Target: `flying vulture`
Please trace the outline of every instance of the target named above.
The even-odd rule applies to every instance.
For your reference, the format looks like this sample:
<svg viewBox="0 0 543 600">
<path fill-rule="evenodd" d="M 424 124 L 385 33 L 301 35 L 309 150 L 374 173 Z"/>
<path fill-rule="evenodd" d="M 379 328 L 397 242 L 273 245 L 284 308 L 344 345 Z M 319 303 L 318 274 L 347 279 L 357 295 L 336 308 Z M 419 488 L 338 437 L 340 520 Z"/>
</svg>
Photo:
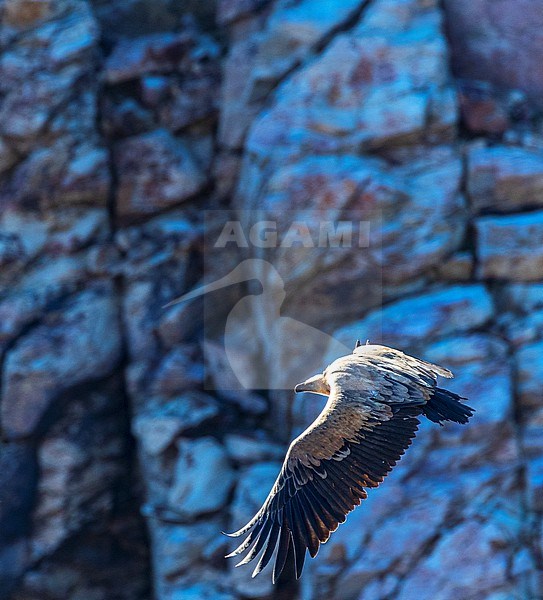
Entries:
<svg viewBox="0 0 543 600">
<path fill-rule="evenodd" d="M 291 443 L 278 478 L 262 507 L 246 526 L 229 536 L 248 536 L 227 558 L 248 552 L 237 566 L 259 559 L 253 572 L 254 578 L 268 563 L 276 552 L 272 578 L 274 583 L 286 566 L 294 571 L 297 579 L 301 576 L 307 549 L 311 557 L 315 557 L 320 547 L 346 517 L 367 495 L 366 489 L 377 487 L 407 449 L 416 433 L 420 414 L 439 424 L 448 421 L 465 424 L 474 410 L 459 401 L 464 398 L 437 386 L 437 376 L 452 378 L 449 370 L 381 345 L 362 345 L 358 342 L 352 354 L 337 359 L 321 373 L 295 386 L 295 392 L 311 392 L 328 396 L 327 403 L 318 418 Z"/>
</svg>

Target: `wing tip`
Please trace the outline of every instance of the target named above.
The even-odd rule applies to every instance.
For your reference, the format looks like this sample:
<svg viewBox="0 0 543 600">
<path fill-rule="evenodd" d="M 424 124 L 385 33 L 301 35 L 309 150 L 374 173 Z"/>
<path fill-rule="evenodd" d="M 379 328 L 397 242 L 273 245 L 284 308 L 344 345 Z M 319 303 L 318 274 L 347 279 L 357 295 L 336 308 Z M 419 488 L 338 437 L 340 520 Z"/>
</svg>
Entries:
<svg viewBox="0 0 543 600">
<path fill-rule="evenodd" d="M 221 531 L 222 534 L 228 537 L 232 538 L 236 538 L 241 536 L 247 533 L 253 528 L 257 521 L 256 516 L 254 519 L 238 530 L 234 532 L 230 533 L 223 531 Z"/>
</svg>

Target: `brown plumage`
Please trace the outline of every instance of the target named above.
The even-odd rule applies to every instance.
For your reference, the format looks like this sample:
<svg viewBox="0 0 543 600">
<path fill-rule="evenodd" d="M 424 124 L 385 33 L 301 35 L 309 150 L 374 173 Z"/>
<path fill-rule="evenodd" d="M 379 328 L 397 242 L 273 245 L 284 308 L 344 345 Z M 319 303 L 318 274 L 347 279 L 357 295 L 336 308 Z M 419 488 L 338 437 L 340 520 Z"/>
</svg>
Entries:
<svg viewBox="0 0 543 600">
<path fill-rule="evenodd" d="M 296 386 L 295 392 L 308 391 L 329 396 L 326 405 L 317 419 L 291 443 L 280 473 L 265 503 L 249 523 L 230 536 L 235 537 L 247 534 L 246 539 L 229 557 L 248 552 L 238 566 L 259 558 L 252 577 L 265 567 L 276 552 L 272 578 L 275 582 L 287 564 L 300 578 L 307 549 L 311 557 L 315 557 L 321 545 L 356 506 L 367 497 L 367 488 L 377 487 L 403 454 L 415 436 L 421 414 L 438 423 L 448 420 L 465 424 L 474 412 L 456 394 L 437 387 L 437 376 L 452 377 L 452 372 L 385 346 L 357 344 L 353 354 L 337 359 L 322 373 Z"/>
</svg>

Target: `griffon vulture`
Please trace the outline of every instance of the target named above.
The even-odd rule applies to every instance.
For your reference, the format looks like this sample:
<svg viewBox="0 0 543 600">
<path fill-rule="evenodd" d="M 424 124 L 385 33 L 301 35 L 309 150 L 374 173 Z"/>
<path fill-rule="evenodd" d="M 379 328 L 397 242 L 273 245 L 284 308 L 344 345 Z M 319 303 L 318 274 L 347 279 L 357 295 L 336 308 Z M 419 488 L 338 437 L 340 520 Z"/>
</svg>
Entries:
<svg viewBox="0 0 543 600">
<path fill-rule="evenodd" d="M 273 576 L 274 583 L 287 564 L 300 578 L 307 550 L 312 558 L 347 516 L 367 495 L 367 488 L 377 487 L 407 449 L 416 433 L 421 415 L 439 424 L 448 421 L 465 424 L 475 411 L 463 403 L 458 395 L 437 386 L 437 376 L 453 377 L 449 370 L 381 345 L 361 345 L 358 341 L 353 353 L 335 360 L 323 372 L 296 386 L 295 392 L 314 392 L 328 397 L 325 407 L 316 420 L 291 443 L 278 478 L 262 507 L 248 524 L 229 536 L 248 536 L 228 557 L 248 552 L 238 566 L 259 558 L 253 573 L 253 578 L 267 565 L 275 553 Z"/>
</svg>

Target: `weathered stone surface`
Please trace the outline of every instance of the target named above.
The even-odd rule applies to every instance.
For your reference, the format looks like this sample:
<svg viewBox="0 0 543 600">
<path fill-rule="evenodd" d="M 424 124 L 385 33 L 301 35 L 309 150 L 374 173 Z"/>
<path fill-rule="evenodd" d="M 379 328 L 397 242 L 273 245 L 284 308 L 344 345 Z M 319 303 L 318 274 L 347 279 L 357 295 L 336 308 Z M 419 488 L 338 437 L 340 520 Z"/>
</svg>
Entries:
<svg viewBox="0 0 543 600">
<path fill-rule="evenodd" d="M 64 312 L 51 313 L 41 324 L 19 340 L 8 354 L 4 366 L 2 382 L 2 423 L 5 435 L 11 438 L 24 437 L 33 433 L 53 400 L 64 391 L 77 384 L 90 379 L 98 379 L 108 374 L 115 368 L 120 356 L 120 337 L 115 300 L 111 288 L 106 286 L 99 289 L 86 291 L 74 297 Z"/>
<path fill-rule="evenodd" d="M 201 328 L 202 324 L 202 316 L 200 307 L 195 302 L 178 304 L 168 308 L 161 317 L 157 326 L 158 334 L 164 346 L 168 349 L 187 342 L 195 331 Z"/>
<path fill-rule="evenodd" d="M 440 530 L 446 520 L 449 504 L 444 497 L 435 497 L 431 509 L 422 502 L 418 502 L 411 507 L 409 521 L 401 514 L 394 515 L 379 526 L 379 531 L 374 535 L 360 548 L 361 554 L 341 577 L 337 584 L 337 589 L 341 591 L 343 599 L 359 598 L 360 590 L 364 589 L 368 582 L 392 571 L 400 575 L 408 572 L 413 555 L 417 556 L 429 545 Z M 366 526 L 365 534 L 371 536 L 370 527 Z M 364 521 L 368 522 L 368 515 Z"/>
<path fill-rule="evenodd" d="M 268 441 L 239 434 L 228 434 L 224 440 L 225 446 L 231 459 L 241 464 L 249 464 L 258 462 L 277 461 L 283 460 L 285 453 L 284 448 Z"/>
<path fill-rule="evenodd" d="M 24 537 L 28 532 L 30 524 L 30 516 L 35 500 L 36 485 L 38 478 L 38 471 L 34 449 L 26 444 L 11 443 L 0 446 L 0 543 L 3 548 L 14 540 Z"/>
<path fill-rule="evenodd" d="M 10 27 L 24 28 L 35 25 L 46 18 L 54 16 L 56 6 L 54 2 L 43 2 L 37 5 L 31 1 L 25 0 L 10 0 L 5 3 L 3 19 L 4 19 L 4 24 Z"/>
<path fill-rule="evenodd" d="M 98 87 L 96 74 L 99 34 L 96 22 L 87 4 L 78 0 L 64 2 L 46 1 L 38 6 L 31 2 L 9 1 L 3 16 L 5 49 L 0 58 L 0 112 L 2 141 L 0 145 L 0 170 L 8 169 L 0 182 L 1 204 L 32 210 L 76 204 L 105 206 L 109 192 L 110 178 L 106 152 L 96 130 L 96 110 Z"/>
<path fill-rule="evenodd" d="M 196 391 L 184 394 L 164 404 L 160 403 L 158 407 L 141 414 L 134 419 L 133 428 L 134 435 L 140 439 L 143 450 L 151 455 L 157 455 L 163 452 L 174 443 L 179 436 L 187 432 L 193 431 L 199 427 L 210 422 L 219 415 L 219 405 L 213 397 Z"/>
<path fill-rule="evenodd" d="M 26 326 L 42 317 L 43 313 L 47 307 L 69 293 L 75 292 L 78 286 L 86 277 L 84 257 L 76 256 L 61 256 L 54 259 L 50 258 L 43 261 L 38 261 L 34 267 L 26 272 L 17 285 L 6 294 L 0 302 L 0 348 L 6 348 L 23 330 Z"/>
<path fill-rule="evenodd" d="M 474 268 L 474 258 L 472 252 L 458 252 L 453 255 L 444 263 L 438 267 L 437 272 L 439 279 L 446 281 L 466 282 L 472 279 Z"/>
<path fill-rule="evenodd" d="M 522 314 L 526 314 L 543 309 L 543 283 L 522 284 L 514 283 L 505 287 L 503 291 L 503 302 L 505 307 Z"/>
<path fill-rule="evenodd" d="M 215 519 L 204 522 L 188 525 L 178 525 L 157 523 L 153 525 L 153 544 L 156 550 L 155 559 L 155 567 L 158 571 L 157 575 L 164 580 L 173 580 L 193 567 L 199 567 L 201 563 L 211 558 L 216 548 L 217 537 L 220 533 L 221 523 Z"/>
<path fill-rule="evenodd" d="M 540 395 L 537 407 L 529 407 L 524 416 L 525 421 L 523 431 L 522 443 L 526 458 L 526 473 L 527 483 L 526 490 L 530 509 L 539 513 L 543 512 L 543 458 L 542 460 L 543 446 L 542 442 L 543 436 L 543 411 L 541 407 L 543 403 Z M 538 537 L 541 541 L 541 532 Z"/>
<path fill-rule="evenodd" d="M 21 263 L 24 259 L 24 248 L 19 237 L 14 234 L 8 233 L 2 233 L 0 239 L 0 265 L 4 267 L 8 267 L 16 263 Z"/>
<path fill-rule="evenodd" d="M 106 204 L 110 183 L 106 151 L 90 144 L 75 146 L 64 140 L 60 141 L 48 148 L 41 148 L 36 150 L 14 169 L 11 179 L 2 186 L 0 195 L 5 202 L 26 208 L 38 207 L 46 209 L 60 205 L 82 204 L 103 206 Z"/>
<path fill-rule="evenodd" d="M 30 210 L 6 209 L 0 216 L 0 261 L 3 267 L 0 277 L 3 282 L 15 282 L 3 297 L 21 295 L 32 285 L 37 296 L 42 294 L 42 287 L 46 287 L 66 277 L 71 265 L 79 264 L 79 268 L 83 270 L 87 258 L 82 250 L 86 250 L 90 245 L 103 246 L 107 245 L 110 231 L 106 208 L 67 207 L 59 211 L 49 210 L 39 214 Z M 84 278 L 85 274 L 81 271 L 79 279 Z M 20 281 L 14 281 L 14 276 L 18 276 Z"/>
<path fill-rule="evenodd" d="M 236 597 L 225 590 L 215 583 L 210 583 L 202 584 L 196 583 L 196 584 L 188 586 L 183 585 L 180 590 L 174 591 L 170 594 L 164 596 L 168 600 L 235 600 Z"/>
<path fill-rule="evenodd" d="M 17 161 L 17 155 L 4 139 L 0 138 L 0 173 L 4 172 L 11 168 Z"/>
<path fill-rule="evenodd" d="M 28 566 L 28 552 L 26 540 L 22 539 L 12 543 L 3 543 L 0 552 L 0 583 L 3 593 L 6 597 L 15 590 L 21 578 Z"/>
<path fill-rule="evenodd" d="M 380 305 L 384 296 L 393 297 L 403 292 L 394 288 L 431 269 L 460 244 L 464 231 L 464 204 L 460 194 L 461 166 L 457 155 L 448 148 L 439 148 L 429 153 L 425 161 L 412 162 L 407 166 L 390 167 L 385 161 L 351 155 L 307 157 L 277 168 L 272 174 L 262 173 L 251 181 L 259 192 L 243 191 L 241 208 L 259 207 L 261 217 L 277 225 L 280 240 L 294 223 L 302 223 L 307 226 L 312 242 L 307 248 L 290 251 L 279 248 L 265 249 L 262 254 L 273 266 L 265 278 L 257 260 L 250 278 L 266 281 L 266 302 L 255 299 L 241 315 L 242 323 L 232 329 L 231 339 L 236 336 L 240 341 L 238 355 L 248 365 L 261 364 L 253 356 L 260 356 L 261 348 L 255 341 L 246 313 L 251 315 L 252 324 L 266 322 L 269 355 L 260 368 L 251 370 L 241 365 L 237 371 L 247 374 L 256 373 L 264 382 L 269 364 L 280 372 L 282 379 L 273 383 L 277 388 L 288 389 L 304 378 L 307 370 L 318 370 L 326 366 L 322 354 L 330 341 L 321 332 L 330 332 L 335 323 L 353 320 L 362 312 Z M 349 240 L 335 246 L 320 242 L 322 226 L 332 219 L 351 227 Z M 349 340 L 339 339 L 343 346 L 338 352 L 343 354 L 351 348 L 355 337 Z M 370 225 L 366 243 L 359 243 L 363 225 Z M 308 360 L 307 347 L 316 348 Z M 241 174 L 249 181 L 252 176 L 251 171 Z M 278 318 L 282 314 L 288 315 L 292 320 Z M 308 330 L 306 324 L 319 330 Z"/>
<path fill-rule="evenodd" d="M 84 101 L 84 92 L 77 81 L 87 77 L 95 66 L 93 53 L 98 42 L 98 29 L 88 5 L 80 0 L 72 0 L 68 2 L 43 2 L 45 15 L 36 15 L 36 27 L 23 27 L 8 51 L 4 52 L 0 60 L 0 88 L 4 94 L 0 105 L 1 129 L 7 140 L 11 140 L 21 149 L 32 147 L 36 137 L 43 134 L 50 119 L 55 117 L 54 111 L 64 108 L 70 97 L 73 105 L 79 107 Z M 18 27 L 16 15 L 22 16 L 32 3 L 26 2 L 10 2 L 10 8 L 7 12 L 7 28 L 11 25 Z M 79 125 L 84 132 L 92 131 L 93 127 L 86 119 L 86 114 L 82 111 Z M 49 20 L 40 17 L 55 16 Z"/>
<path fill-rule="evenodd" d="M 261 107 L 259 103 L 250 105 L 242 93 L 250 79 L 254 46 L 251 39 L 241 39 L 238 43 L 232 46 L 224 63 L 222 71 L 223 83 L 221 90 L 222 96 L 222 107 L 219 123 L 219 133 L 221 144 L 230 149 L 238 149 L 242 147 L 249 127 L 258 114 Z"/>
<path fill-rule="evenodd" d="M 153 214 L 186 200 L 200 191 L 206 182 L 205 177 L 183 140 L 175 138 L 165 130 L 158 130 L 151 133 L 126 139 L 118 144 L 115 150 L 115 159 L 119 174 L 119 185 L 117 195 L 117 210 L 120 217 L 134 217 Z"/>
<path fill-rule="evenodd" d="M 161 100 L 158 113 L 161 124 L 170 130 L 175 132 L 215 116 L 217 108 L 216 91 L 218 80 L 217 74 L 213 71 L 197 78 L 172 82 L 168 87 L 165 97 Z"/>
<path fill-rule="evenodd" d="M 543 278 L 543 211 L 500 217 L 484 217 L 476 220 L 478 270 L 477 275 L 483 279 L 491 279 L 521 281 L 535 281 Z"/>
<path fill-rule="evenodd" d="M 154 128 L 154 121 L 152 112 L 144 107 L 133 98 L 123 98 L 116 102 L 109 98 L 104 101 L 104 108 L 102 120 L 102 126 L 106 134 L 110 137 L 125 137 L 146 132 Z"/>
<path fill-rule="evenodd" d="M 452 600 L 470 593 L 475 589 L 485 595 L 507 585 L 507 554 L 504 550 L 507 546 L 507 540 L 502 530 L 495 523 L 478 524 L 470 522 L 445 533 L 428 559 L 422 561 L 403 582 L 401 590 L 397 597 L 402 600 L 409 600 L 414 597 L 428 600 L 438 596 L 444 600 Z M 443 575 L 443 568 L 445 564 L 457 573 L 453 579 Z M 467 561 L 463 558 L 467 555 L 471 558 Z"/>
<path fill-rule="evenodd" d="M 224 448 L 212 438 L 206 437 L 195 440 L 180 440 L 178 445 L 179 453 L 173 484 L 169 496 L 169 503 L 177 511 L 189 519 L 204 514 L 217 511 L 222 507 L 233 484 L 233 474 Z"/>
<path fill-rule="evenodd" d="M 536 283 L 526 284 L 513 283 L 503 287 L 498 296 L 500 312 L 499 324 L 507 340 L 515 347 L 533 343 L 543 339 L 543 284 Z"/>
<path fill-rule="evenodd" d="M 453 333 L 460 333 L 483 326 L 491 317 L 493 313 L 492 299 L 484 287 L 476 284 L 447 287 L 393 303 L 357 322 L 335 332 L 334 337 L 343 343 L 352 345 L 354 339 L 368 339 L 373 343 L 383 343 L 394 346 L 406 348 L 428 343 L 429 340 L 447 336 Z"/>
<path fill-rule="evenodd" d="M 528 411 L 531 407 L 536 408 L 543 408 L 543 341 L 538 342 L 526 345 L 520 347 L 515 354 L 518 382 L 518 393 L 524 409 Z"/>
<path fill-rule="evenodd" d="M 48 598 L 98 599 L 113 596 L 121 600 L 146 599 L 150 592 L 146 572 L 149 568 L 146 550 L 146 535 L 136 513 L 131 512 L 121 516 L 117 515 L 112 518 L 100 519 L 88 524 L 82 531 L 76 533 L 52 555 L 44 557 L 39 563 L 34 563 L 17 583 L 17 588 L 9 600 L 41 600 Z M 15 560 L 14 552 L 9 559 Z"/>
<path fill-rule="evenodd" d="M 256 10 L 264 6 L 270 2 L 270 0 L 218 0 L 217 7 L 217 20 L 219 24 L 226 25 L 233 22 L 238 19 L 251 14 Z"/>
<path fill-rule="evenodd" d="M 134 39 L 121 40 L 115 47 L 105 64 L 105 76 L 108 83 L 118 83 L 135 78 L 150 72 L 170 72 L 176 70 L 185 54 L 190 47 L 191 41 L 189 36 L 181 34 L 169 33 L 157 33 Z"/>
<path fill-rule="evenodd" d="M 34 528 L 31 547 L 33 560 L 39 559 L 54 552 L 69 536 L 96 519 L 105 519 L 114 510 L 115 490 L 123 471 L 124 441 L 120 434 L 123 426 L 119 416 L 118 398 L 114 395 L 119 389 L 93 391 L 84 401 L 75 396 L 65 414 L 43 441 L 38 452 L 38 463 L 41 474 L 37 490 L 38 499 L 33 516 Z"/>
<path fill-rule="evenodd" d="M 170 386 L 170 394 L 175 387 L 175 381 L 183 385 L 175 373 L 167 370 L 168 362 L 172 363 L 179 354 L 174 351 L 168 360 L 162 357 L 176 345 L 172 342 L 161 344 L 163 336 L 170 336 L 175 341 L 179 330 L 174 327 L 170 332 L 168 318 L 173 308 L 165 309 L 165 305 L 186 292 L 189 257 L 194 250 L 195 241 L 200 233 L 186 218 L 183 213 L 172 212 L 155 218 L 141 226 L 120 230 L 116 236 L 117 248 L 125 259 L 116 265 L 114 272 L 121 274 L 127 282 L 123 299 L 123 321 L 125 325 L 130 362 L 127 367 L 127 382 L 132 401 L 143 407 L 151 393 L 150 386 L 153 379 L 159 387 L 164 383 Z M 193 357 L 187 364 L 192 381 L 202 381 L 201 367 Z M 152 368 L 161 362 L 163 367 L 161 377 L 153 377 Z M 188 326 L 189 330 L 201 322 L 202 317 L 197 305 L 196 318 Z M 166 324 L 162 329 L 160 323 L 163 318 Z M 154 357 L 151 365 L 148 357 Z"/>
<path fill-rule="evenodd" d="M 161 315 L 166 312 L 164 305 L 177 297 L 185 287 L 188 267 L 188 257 L 195 247 L 201 234 L 201 229 L 198 222 L 188 219 L 185 210 L 176 210 L 154 217 L 141 225 L 117 230 L 116 245 L 125 259 L 119 266 L 119 272 L 123 274 L 128 281 L 155 281 L 158 289 L 164 279 L 168 278 L 168 284 L 164 286 L 164 302 L 159 306 Z"/>
<path fill-rule="evenodd" d="M 540 41 L 543 24 L 543 16 L 536 6 L 528 0 L 520 0 L 516 4 L 502 3 L 498 6 L 490 0 L 446 0 L 444 5 L 447 17 L 446 22 L 451 44 L 453 69 L 457 75 L 469 79 L 489 81 L 501 87 L 522 89 L 537 101 L 543 90 L 543 78 L 537 67 L 543 58 Z M 519 39 L 534 40 L 529 44 L 519 46 Z"/>
<path fill-rule="evenodd" d="M 180 393 L 185 390 L 192 389 L 203 386 L 204 378 L 204 367 L 202 363 L 195 359 L 195 348 L 188 346 L 182 346 L 172 350 L 169 354 L 168 353 L 157 367 L 155 373 L 154 378 L 151 384 L 151 390 L 154 395 L 169 397 Z"/>
<path fill-rule="evenodd" d="M 193 15 L 198 18 L 207 29 L 212 28 L 215 9 L 215 3 L 203 3 L 196 0 L 187 0 L 181 4 L 172 4 L 167 0 L 125 0 L 121 2 L 111 2 L 107 0 L 92 0 L 93 9 L 101 26 L 104 38 L 109 44 L 154 33 L 170 32 L 178 29 L 180 22 Z"/>
<path fill-rule="evenodd" d="M 543 206 L 543 157 L 541 153 L 521 148 L 498 146 L 487 148 L 480 146 L 475 146 L 468 153 L 468 191 L 472 206 L 474 211 L 506 212 L 515 210 L 519 211 L 532 207 Z"/>
<path fill-rule="evenodd" d="M 482 84 L 476 85 L 480 82 L 469 82 L 461 86 L 459 95 L 460 109 L 463 123 L 466 128 L 472 132 L 480 134 L 501 135 L 506 131 L 510 124 L 507 112 L 505 108 L 504 103 L 500 102 L 495 93 L 490 86 Z"/>
<path fill-rule="evenodd" d="M 335 30 L 354 17 L 364 3 L 360 0 L 345 0 L 340 4 L 332 0 L 323 0 L 316 5 L 312 0 L 303 0 L 295 4 L 278 3 L 266 21 L 264 30 L 254 35 L 250 42 L 250 51 L 246 54 L 249 47 L 245 41 L 239 48 L 234 47 L 225 67 L 225 95 L 224 99 L 227 110 L 222 117 L 220 139 L 226 146 L 235 147 L 240 143 L 250 122 L 248 118 L 255 112 L 247 107 L 263 100 L 276 83 L 296 65 L 306 57 Z M 239 60 L 243 56 L 249 59 L 249 63 L 238 72 Z"/>
<path fill-rule="evenodd" d="M 158 124 L 174 132 L 197 126 L 211 132 L 217 115 L 218 99 L 220 49 L 211 36 L 201 32 L 192 19 L 184 19 L 180 33 L 167 32 L 155 33 L 136 38 L 123 38 L 115 46 L 106 63 L 105 74 L 110 85 L 106 91 L 106 99 L 102 117 L 105 131 L 110 138 L 124 137 L 152 130 Z M 198 137 L 203 133 L 199 130 Z"/>
<path fill-rule="evenodd" d="M 371 4 L 359 25 L 352 33 L 337 36 L 320 57 L 296 73 L 277 89 L 275 104 L 253 124 L 248 139 L 246 148 L 262 157 L 283 149 L 293 152 L 331 153 L 362 147 L 378 147 L 420 139 L 422 134 L 439 136 L 453 129 L 456 119 L 456 107 L 452 92 L 447 86 L 447 47 L 440 30 L 440 14 L 434 3 L 377 1 Z"/>
<path fill-rule="evenodd" d="M 242 336 L 238 339 L 230 340 L 231 345 L 229 354 L 218 344 L 206 341 L 204 347 L 206 366 L 206 371 L 211 377 L 214 386 L 221 398 L 236 405 L 246 414 L 261 415 L 266 412 L 267 408 L 266 400 L 258 394 L 252 391 L 253 385 L 244 386 L 247 382 L 240 382 L 233 370 L 234 366 L 237 373 L 248 373 L 248 381 L 254 381 L 258 378 L 260 382 L 265 381 L 266 373 L 251 374 L 251 369 L 255 355 L 252 347 L 248 348 L 244 343 L 248 336 L 246 330 L 242 330 Z"/>
<path fill-rule="evenodd" d="M 206 59 L 216 57 L 220 51 L 218 45 L 211 36 L 200 33 L 197 22 L 190 13 L 180 19 L 181 23 L 176 23 L 174 28 L 179 30 L 173 33 L 174 27 L 140 35 L 119 36 L 111 53 L 106 60 L 104 72 L 107 83 L 114 84 L 122 83 L 152 73 L 163 73 L 180 72 L 186 75 L 193 73 L 196 67 L 204 63 Z M 188 6 L 184 6 L 181 10 L 186 10 Z M 194 8 L 198 6 L 193 0 Z"/>
<path fill-rule="evenodd" d="M 313 214 L 315 228 L 334 210 L 347 220 L 370 220 L 370 234 L 369 241 L 371 258 L 382 266 L 382 276 L 387 283 L 400 282 L 435 264 L 458 245 L 463 229 L 463 202 L 459 194 L 461 174 L 461 167 L 458 157 L 446 147 L 430 153 L 424 161 L 416 161 L 404 167 L 390 168 L 384 161 L 348 155 L 305 158 L 277 169 L 267 184 L 265 198 L 244 198 L 244 206 L 250 206 L 255 202 L 281 224 L 289 225 L 298 219 L 305 223 Z M 369 259 L 364 249 L 353 243 L 351 261 L 353 278 L 360 279 Z M 310 271 L 320 252 L 329 254 L 326 265 L 332 268 L 334 256 L 329 249 L 316 246 L 310 256 L 303 255 L 299 260 L 299 269 Z M 322 273 L 317 281 L 320 287 L 326 285 Z M 276 260 L 277 267 L 283 276 L 281 261 Z M 396 226 L 387 225 L 388 219 L 394 219 Z M 416 254 L 417 260 L 406 260 Z M 415 239 L 413 226 L 418 231 Z M 342 270 L 349 272 L 346 264 Z M 312 211 L 324 211 L 322 215 Z M 251 173 L 244 173 L 249 179 Z"/>
</svg>

